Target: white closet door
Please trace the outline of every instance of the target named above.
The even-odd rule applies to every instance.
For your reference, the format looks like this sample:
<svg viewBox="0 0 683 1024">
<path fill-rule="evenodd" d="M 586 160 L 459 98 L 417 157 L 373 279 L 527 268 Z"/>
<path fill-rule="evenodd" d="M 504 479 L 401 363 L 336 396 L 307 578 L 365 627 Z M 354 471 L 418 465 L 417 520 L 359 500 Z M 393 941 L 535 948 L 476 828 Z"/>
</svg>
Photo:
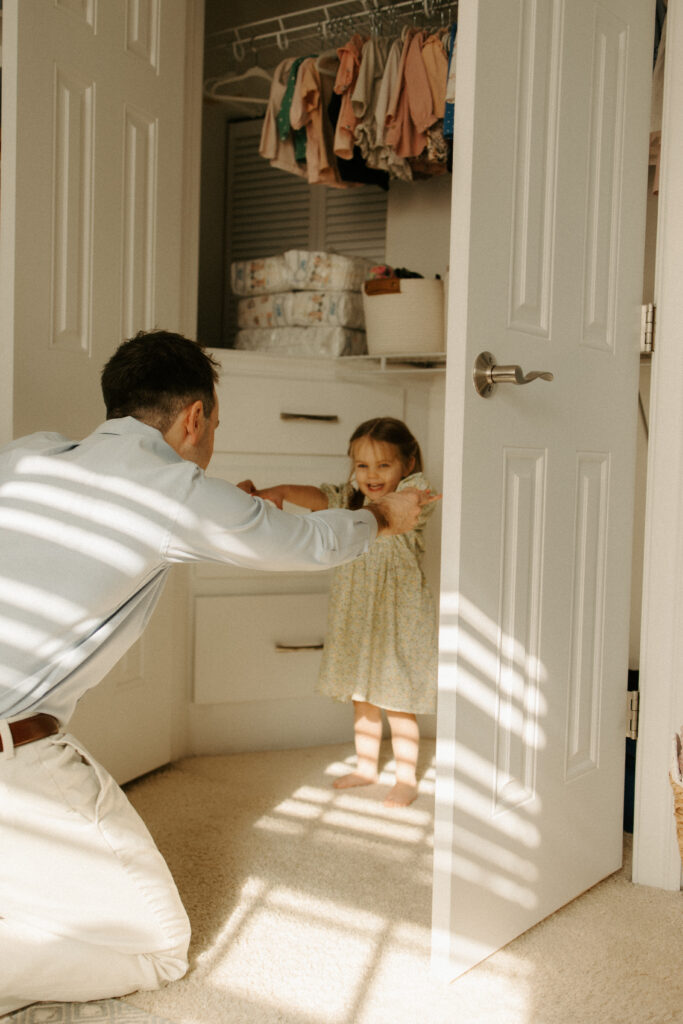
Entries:
<svg viewBox="0 0 683 1024">
<path fill-rule="evenodd" d="M 120 0 L 104 3 L 93 0 L 15 0 L 4 5 L 4 84 L 14 92 L 3 113 L 3 194 L 6 172 L 13 195 L 3 195 L 3 214 L 11 202 L 15 223 L 11 238 L 5 237 L 5 258 L 14 257 L 13 330 L 15 344 L 14 427 L 18 435 L 37 428 L 58 429 L 74 436 L 89 430 L 105 417 L 98 386 L 102 365 L 120 340 L 143 327 L 177 327 L 180 271 L 185 3 L 161 4 L 156 0 Z"/>
<path fill-rule="evenodd" d="M 455 977 L 620 866 L 634 459 L 648 143 L 649 83 L 652 66 L 653 4 L 648 0 L 467 0 L 459 6 L 444 485 L 437 804 L 434 889 L 434 958 L 438 968 Z M 524 371 L 553 371 L 554 380 L 498 384 L 488 398 L 480 397 L 472 386 L 475 357 L 488 350 L 499 364 L 520 364 Z"/>
<path fill-rule="evenodd" d="M 6 0 L 3 11 L 2 240 L 3 301 L 1 310 L 3 350 L 14 354 L 13 402 L 15 435 L 45 428 L 81 438 L 106 418 L 98 382 L 103 364 L 122 339 L 151 326 L 180 329 L 183 138 L 186 3 L 147 0 Z M 121 780 L 169 760 L 171 683 L 186 666 L 183 625 L 174 630 L 175 646 L 168 643 L 169 630 L 153 629 L 77 712 L 79 735 Z M 156 615 L 172 614 L 162 605 Z"/>
</svg>

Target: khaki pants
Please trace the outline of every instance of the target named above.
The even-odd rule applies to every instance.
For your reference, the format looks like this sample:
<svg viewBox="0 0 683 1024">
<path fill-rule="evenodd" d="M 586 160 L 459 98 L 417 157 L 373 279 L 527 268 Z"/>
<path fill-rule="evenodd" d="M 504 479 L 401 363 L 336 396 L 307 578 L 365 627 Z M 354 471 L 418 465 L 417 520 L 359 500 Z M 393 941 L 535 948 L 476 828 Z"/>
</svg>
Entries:
<svg viewBox="0 0 683 1024">
<path fill-rule="evenodd" d="M 0 758 L 0 1016 L 36 1001 L 85 1001 L 122 995 L 138 989 L 153 989 L 182 976 L 186 972 L 190 926 L 172 877 L 143 822 L 109 774 L 68 734 L 59 734 L 12 749 L 5 741 Z"/>
</svg>

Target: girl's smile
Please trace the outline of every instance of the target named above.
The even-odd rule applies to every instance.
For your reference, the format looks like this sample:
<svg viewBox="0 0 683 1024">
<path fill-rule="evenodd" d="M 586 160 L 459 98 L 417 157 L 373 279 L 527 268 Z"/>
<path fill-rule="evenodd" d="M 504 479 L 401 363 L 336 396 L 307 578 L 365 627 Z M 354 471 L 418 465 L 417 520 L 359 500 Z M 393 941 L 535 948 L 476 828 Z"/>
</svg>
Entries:
<svg viewBox="0 0 683 1024">
<path fill-rule="evenodd" d="M 395 490 L 402 479 L 412 471 L 414 461 L 407 467 L 402 460 L 397 446 L 391 443 L 374 441 L 366 437 L 361 437 L 353 443 L 352 456 L 357 487 L 367 497 L 374 500 Z"/>
</svg>

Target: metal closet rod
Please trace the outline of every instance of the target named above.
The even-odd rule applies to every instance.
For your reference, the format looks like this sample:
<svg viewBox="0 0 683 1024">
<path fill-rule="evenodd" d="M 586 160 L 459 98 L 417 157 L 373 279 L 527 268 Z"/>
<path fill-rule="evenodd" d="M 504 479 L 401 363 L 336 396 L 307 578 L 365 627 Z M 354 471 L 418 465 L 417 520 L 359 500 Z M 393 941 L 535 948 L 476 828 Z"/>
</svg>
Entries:
<svg viewBox="0 0 683 1024">
<path fill-rule="evenodd" d="M 283 51 L 287 49 L 291 38 L 296 42 L 319 34 L 323 40 L 345 27 L 345 23 L 363 20 L 378 22 L 385 17 L 399 17 L 423 15 L 428 18 L 446 10 L 457 10 L 458 0 L 396 0 L 383 3 L 379 0 L 333 0 L 329 3 L 216 31 L 212 35 L 216 48 L 232 47 L 234 57 L 241 62 L 246 55 L 246 46 L 253 50 L 256 44 L 264 44 L 267 40 Z M 309 17 L 315 12 L 322 12 L 316 20 L 302 24 L 292 23 L 297 19 Z M 351 1 L 358 4 L 357 10 L 334 14 L 338 8 L 349 8 Z M 278 26 L 264 31 L 258 31 L 274 24 Z M 233 36 L 224 41 L 218 37 Z"/>
</svg>

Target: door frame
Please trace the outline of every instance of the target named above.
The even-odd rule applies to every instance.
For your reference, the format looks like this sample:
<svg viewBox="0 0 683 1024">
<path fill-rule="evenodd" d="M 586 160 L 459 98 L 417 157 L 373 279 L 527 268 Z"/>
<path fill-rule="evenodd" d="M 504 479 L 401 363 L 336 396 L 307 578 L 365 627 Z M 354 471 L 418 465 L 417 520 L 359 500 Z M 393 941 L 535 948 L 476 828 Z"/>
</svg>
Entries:
<svg viewBox="0 0 683 1024">
<path fill-rule="evenodd" d="M 185 114 L 183 132 L 183 151 L 184 155 L 182 228 L 183 244 L 183 270 L 180 283 L 180 309 L 181 331 L 189 337 L 196 337 L 197 328 L 200 214 L 202 138 L 203 78 L 203 64 L 205 21 L 205 0 L 186 0 L 185 81 Z"/>
<path fill-rule="evenodd" d="M 683 235 L 683 130 L 679 117 L 683 104 L 683 0 L 669 0 L 668 8 L 655 283 L 657 334 L 652 362 L 645 524 L 640 668 L 640 718 L 637 756 L 634 820 L 633 882 L 676 891 L 681 885 L 681 863 L 677 843 L 668 773 L 674 732 L 683 725 L 683 644 L 680 640 L 683 611 L 683 431 L 683 297 L 679 285 L 683 259 L 679 242 Z"/>
</svg>

